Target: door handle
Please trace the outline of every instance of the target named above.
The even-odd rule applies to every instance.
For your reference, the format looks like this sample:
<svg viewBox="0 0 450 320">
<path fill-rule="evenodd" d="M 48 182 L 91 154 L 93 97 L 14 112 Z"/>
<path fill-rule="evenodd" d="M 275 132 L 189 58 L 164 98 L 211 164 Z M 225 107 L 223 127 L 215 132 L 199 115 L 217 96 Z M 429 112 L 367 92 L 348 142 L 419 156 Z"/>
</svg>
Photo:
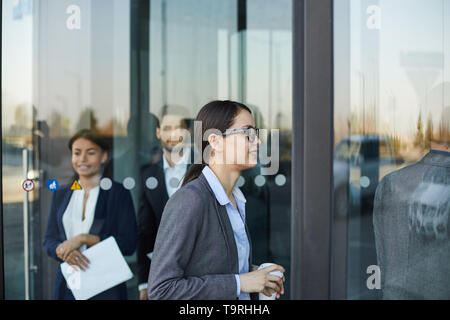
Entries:
<svg viewBox="0 0 450 320">
<path fill-rule="evenodd" d="M 30 269 L 29 256 L 29 241 L 28 237 L 29 233 L 28 215 L 29 209 L 29 197 L 28 192 L 24 192 L 23 209 L 23 225 L 24 247 L 24 268 L 25 290 L 25 300 L 30 300 L 29 281 L 29 273 Z M 28 149 L 24 148 L 22 153 L 23 161 L 23 173 L 24 179 L 28 179 Z"/>
</svg>

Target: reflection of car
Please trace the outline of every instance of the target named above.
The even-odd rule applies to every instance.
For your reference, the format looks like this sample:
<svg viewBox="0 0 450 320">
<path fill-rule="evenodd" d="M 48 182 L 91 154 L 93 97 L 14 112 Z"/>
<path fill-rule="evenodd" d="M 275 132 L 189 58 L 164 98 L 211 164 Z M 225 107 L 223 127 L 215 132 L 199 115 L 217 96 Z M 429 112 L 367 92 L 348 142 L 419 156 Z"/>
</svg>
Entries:
<svg viewBox="0 0 450 320">
<path fill-rule="evenodd" d="M 429 238 L 434 238 L 442 240 L 447 239 L 447 225 L 450 208 L 449 200 L 450 196 L 450 186 L 442 184 L 426 182 L 422 182 L 416 189 L 411 197 L 408 212 L 408 225 L 410 230 Z"/>
<path fill-rule="evenodd" d="M 363 198 L 369 198 L 373 199 L 379 179 L 389 172 L 393 170 L 398 164 L 402 162 L 400 158 L 396 157 L 392 139 L 384 135 L 353 135 L 348 138 L 342 139 L 335 148 L 333 166 L 335 198 L 335 210 L 338 216 L 342 216 L 347 214 L 349 204 L 352 211 L 361 205 L 361 188 L 366 189 L 363 193 Z"/>
</svg>

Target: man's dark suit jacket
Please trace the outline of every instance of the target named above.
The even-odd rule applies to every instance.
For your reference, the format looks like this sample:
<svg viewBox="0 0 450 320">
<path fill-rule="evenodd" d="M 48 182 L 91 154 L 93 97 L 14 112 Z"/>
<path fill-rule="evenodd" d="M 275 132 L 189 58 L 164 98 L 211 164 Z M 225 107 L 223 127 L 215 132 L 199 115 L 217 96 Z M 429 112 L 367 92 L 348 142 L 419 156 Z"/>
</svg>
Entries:
<svg viewBox="0 0 450 320">
<path fill-rule="evenodd" d="M 147 283 L 151 262 L 147 254 L 153 251 L 157 233 L 160 223 L 162 214 L 165 206 L 169 198 L 165 181 L 165 177 L 163 165 L 163 155 L 161 151 L 159 157 L 154 157 L 159 160 L 152 164 L 144 165 L 141 170 L 141 185 L 139 198 L 138 221 L 138 238 L 137 251 L 138 273 L 138 284 Z M 150 190 L 146 185 L 146 180 L 153 176 L 158 182 L 156 189 Z M 192 151 L 191 152 L 191 159 L 194 159 Z M 190 165 L 186 167 L 189 169 Z"/>
<path fill-rule="evenodd" d="M 153 251 L 155 241 L 163 210 L 169 198 L 167 191 L 163 166 L 162 156 L 160 161 L 156 163 L 143 166 L 141 170 L 141 185 L 139 198 L 138 221 L 138 235 L 137 252 L 138 274 L 138 284 L 147 283 L 151 261 L 146 255 Z M 146 185 L 146 180 L 150 177 L 154 177 L 158 182 L 157 187 L 151 191 Z"/>
<path fill-rule="evenodd" d="M 111 236 L 114 237 L 123 255 L 132 255 L 136 249 L 137 233 L 136 219 L 130 191 L 125 189 L 121 184 L 113 181 L 112 187 L 108 190 L 100 189 L 95 209 L 94 219 L 91 227 L 89 233 L 99 236 L 101 241 Z M 60 263 L 64 262 L 56 256 L 56 247 L 67 239 L 63 224 L 63 215 L 68 205 L 73 192 L 70 188 L 70 184 L 62 187 L 58 190 L 53 192 L 53 196 L 45 236 L 44 247 L 48 255 Z M 54 285 L 54 289 L 53 298 L 60 300 L 74 300 L 72 292 L 68 288 L 59 266 L 58 268 Z M 122 283 L 91 298 L 93 300 L 107 300 L 111 299 L 123 300 L 127 299 L 126 283 Z"/>
<path fill-rule="evenodd" d="M 450 235 L 449 231 L 450 195 L 450 156 L 436 152 L 430 152 L 419 162 L 388 175 L 380 183 L 376 192 L 373 217 L 378 263 L 381 273 L 381 287 L 383 294 L 383 299 L 450 299 Z"/>
</svg>

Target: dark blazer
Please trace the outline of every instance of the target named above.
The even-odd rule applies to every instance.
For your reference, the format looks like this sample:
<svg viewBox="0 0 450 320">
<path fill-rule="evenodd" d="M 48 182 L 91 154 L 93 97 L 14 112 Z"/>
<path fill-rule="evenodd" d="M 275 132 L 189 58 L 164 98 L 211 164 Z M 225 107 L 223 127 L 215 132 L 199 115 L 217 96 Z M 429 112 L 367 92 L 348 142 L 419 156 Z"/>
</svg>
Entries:
<svg viewBox="0 0 450 320">
<path fill-rule="evenodd" d="M 99 236 L 101 241 L 113 235 L 123 255 L 132 255 L 136 248 L 137 234 L 137 227 L 134 208 L 130 192 L 124 188 L 121 184 L 113 181 L 111 189 L 107 190 L 100 189 L 94 215 L 94 219 L 89 233 Z M 63 215 L 69 203 L 72 193 L 69 186 L 63 186 L 59 190 L 54 191 L 46 231 L 44 245 L 46 251 L 49 256 L 61 263 L 64 262 L 56 256 L 56 251 L 57 246 L 66 240 L 66 236 L 62 220 Z M 53 299 L 74 299 L 72 292 L 67 287 L 66 282 L 59 267 L 55 278 Z M 126 283 L 122 283 L 91 298 L 94 300 L 127 299 L 126 287 Z"/>
<path fill-rule="evenodd" d="M 384 299 L 450 299 L 450 222 L 449 218 L 450 208 L 450 156 L 432 152 L 428 154 L 419 162 L 392 173 L 384 177 L 378 186 L 375 197 L 373 218 L 378 262 L 381 273 L 381 287 Z"/>
<path fill-rule="evenodd" d="M 139 199 L 138 220 L 138 241 L 137 245 L 138 283 L 147 283 L 151 264 L 151 260 L 146 255 L 153 251 L 157 233 L 161 220 L 162 213 L 169 198 L 165 181 L 165 175 L 163 165 L 162 151 L 158 162 L 143 166 L 141 170 L 141 183 Z M 148 189 L 145 184 L 148 177 L 153 177 L 157 179 L 158 183 L 157 187 L 152 190 Z M 195 159 L 191 148 L 191 160 Z M 190 165 L 186 167 L 189 169 Z"/>
<path fill-rule="evenodd" d="M 167 191 L 163 166 L 162 157 L 159 162 L 143 166 L 141 170 L 141 185 L 139 198 L 138 221 L 137 264 L 138 262 L 138 283 L 147 283 L 151 262 L 147 255 L 148 253 L 153 251 L 157 233 L 163 211 L 166 204 L 169 198 Z M 148 177 L 153 177 L 157 179 L 158 183 L 157 187 L 152 190 L 148 189 L 145 184 Z"/>
<path fill-rule="evenodd" d="M 235 274 L 239 273 L 238 254 L 232 227 L 225 207 L 219 204 L 204 175 L 202 173 L 198 178 L 190 182 L 176 192 L 167 202 L 156 239 L 148 283 L 149 299 L 198 299 L 202 300 L 217 299 L 237 300 L 237 288 Z M 250 243 L 250 251 L 249 266 L 252 267 L 252 251 Z M 250 242 L 250 236 L 246 225 L 247 236 Z"/>
</svg>

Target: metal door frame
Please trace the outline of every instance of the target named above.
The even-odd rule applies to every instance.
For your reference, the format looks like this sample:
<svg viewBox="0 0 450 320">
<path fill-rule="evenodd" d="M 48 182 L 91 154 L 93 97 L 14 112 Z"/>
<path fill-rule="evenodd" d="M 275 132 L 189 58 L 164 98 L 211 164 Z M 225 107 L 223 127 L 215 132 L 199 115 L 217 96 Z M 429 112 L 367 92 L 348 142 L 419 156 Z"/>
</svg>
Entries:
<svg viewBox="0 0 450 320">
<path fill-rule="evenodd" d="M 4 267 L 3 236 L 3 198 L 2 194 L 3 188 L 3 182 L 2 169 L 0 172 L 0 199 L 1 203 L 0 210 L 0 300 L 5 300 L 4 272 Z M 2 14 L 3 2 L 0 0 L 0 60 L 2 56 L 2 25 L 3 27 Z M 0 112 L 0 129 L 2 129 L 2 117 Z M 0 149 L 1 155 L 2 153 L 2 139 L 0 139 Z M 2 80 L 0 76 L 0 91 L 2 87 Z M 0 158 L 0 163 L 3 169 L 2 156 Z M 0 98 L 0 111 L 2 110 L 2 103 Z M 0 74 L 2 74 L 2 68 L 0 62 Z"/>
<path fill-rule="evenodd" d="M 293 101 L 292 178 L 294 182 L 292 189 L 291 254 L 291 299 L 330 299 L 331 244 L 333 188 L 333 90 L 333 0 L 293 0 Z"/>
</svg>

